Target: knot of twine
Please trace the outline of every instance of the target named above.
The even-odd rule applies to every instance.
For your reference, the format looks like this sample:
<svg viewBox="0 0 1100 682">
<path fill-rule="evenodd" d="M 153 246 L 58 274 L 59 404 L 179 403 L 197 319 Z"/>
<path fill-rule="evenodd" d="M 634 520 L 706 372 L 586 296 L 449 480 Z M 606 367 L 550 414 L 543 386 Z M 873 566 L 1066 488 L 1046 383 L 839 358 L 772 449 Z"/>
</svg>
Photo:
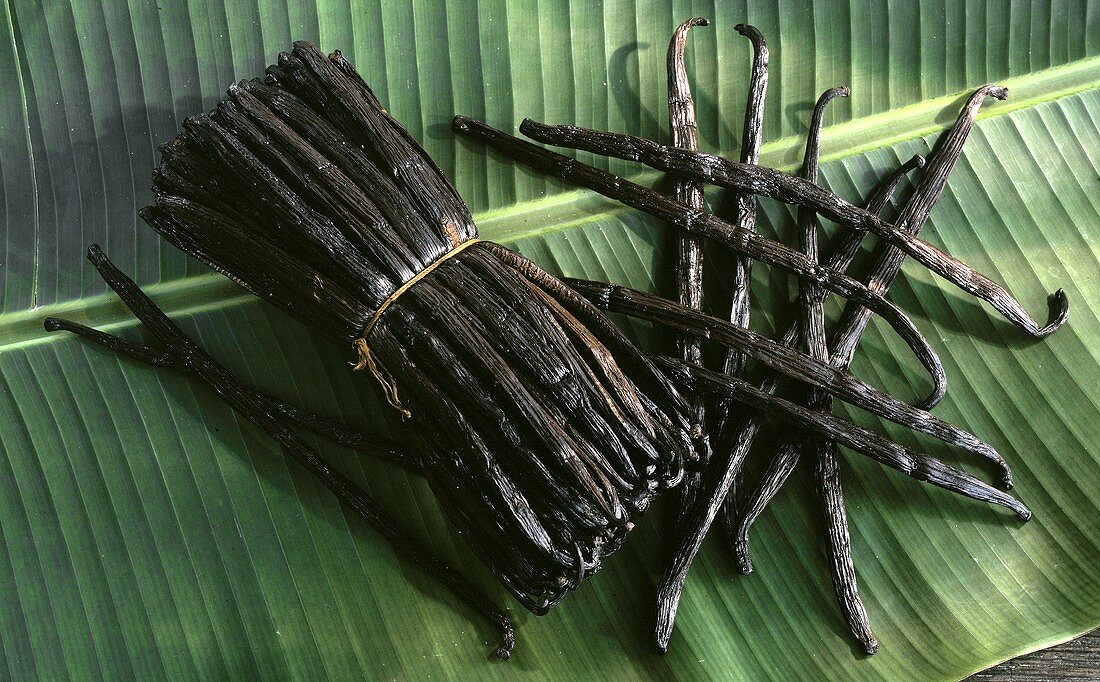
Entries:
<svg viewBox="0 0 1100 682">
<path fill-rule="evenodd" d="M 352 366 L 355 371 L 366 369 L 380 384 L 388 404 L 402 415 L 402 419 L 411 418 L 412 413 L 400 402 L 396 382 L 390 373 L 378 362 L 369 345 L 368 338 L 386 310 L 406 291 L 442 264 L 453 258 L 470 246 L 482 241 L 476 237 L 458 245 L 419 272 L 403 284 L 381 304 L 366 325 L 361 336 L 354 341 L 353 345 L 359 356 L 359 361 Z"/>
</svg>

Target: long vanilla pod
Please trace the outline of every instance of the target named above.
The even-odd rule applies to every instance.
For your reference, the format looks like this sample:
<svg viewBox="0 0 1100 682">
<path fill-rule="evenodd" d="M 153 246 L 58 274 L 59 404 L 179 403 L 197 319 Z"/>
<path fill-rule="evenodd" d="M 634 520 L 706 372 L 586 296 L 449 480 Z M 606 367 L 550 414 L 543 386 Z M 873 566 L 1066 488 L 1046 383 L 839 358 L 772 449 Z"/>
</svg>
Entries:
<svg viewBox="0 0 1100 682">
<path fill-rule="evenodd" d="M 668 47 L 666 60 L 667 66 L 669 125 L 673 146 L 694 150 L 698 149 L 698 126 L 694 103 L 684 61 L 684 54 L 689 31 L 694 27 L 709 25 L 707 19 L 693 18 L 682 23 L 675 31 Z M 702 308 L 703 282 L 703 241 L 700 236 L 683 233 L 678 238 L 678 259 L 676 267 L 677 292 L 682 305 L 698 309 Z M 700 462 L 682 487 L 682 507 L 687 507 L 697 487 L 696 482 L 709 457 L 710 444 L 706 433 L 704 396 L 691 396 L 691 430 Z M 675 194 L 677 201 L 696 208 L 704 208 L 703 185 L 697 181 L 687 178 L 679 178 L 676 183 Z M 700 339 L 682 336 L 679 340 L 681 357 L 686 362 L 698 364 L 702 361 L 702 343 Z"/>
<path fill-rule="evenodd" d="M 746 164 L 757 164 L 763 139 L 763 129 L 767 88 L 769 76 L 769 51 L 764 36 L 756 27 L 746 24 L 738 24 L 733 28 L 751 42 L 753 53 L 743 125 L 740 157 L 740 162 Z M 750 293 L 752 258 L 735 253 L 732 262 L 732 279 L 729 296 L 729 319 L 732 324 L 748 328 L 750 319 Z M 754 194 L 738 192 L 734 197 L 735 224 L 748 231 L 755 231 L 757 220 L 757 198 Z M 727 442 L 724 437 L 730 418 L 728 402 L 720 397 L 716 401 L 716 437 L 723 448 Z M 744 372 L 745 356 L 729 348 L 723 357 L 722 371 L 730 375 L 740 377 Z"/>
</svg>

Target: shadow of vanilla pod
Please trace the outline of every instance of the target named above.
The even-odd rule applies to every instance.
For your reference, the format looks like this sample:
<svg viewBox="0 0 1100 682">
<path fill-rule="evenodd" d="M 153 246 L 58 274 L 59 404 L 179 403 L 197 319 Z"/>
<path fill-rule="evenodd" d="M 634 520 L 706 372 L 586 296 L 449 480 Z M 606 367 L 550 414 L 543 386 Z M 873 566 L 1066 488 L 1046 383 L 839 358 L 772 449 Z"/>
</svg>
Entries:
<svg viewBox="0 0 1100 682">
<path fill-rule="evenodd" d="M 241 81 L 210 113 L 187 118 L 179 136 L 162 147 L 162 163 L 152 178 L 156 201 L 140 214 L 165 239 L 265 300 L 277 305 L 358 358 L 355 368 L 368 375 L 400 419 L 402 442 L 356 432 L 249 389 L 202 351 L 94 246 L 88 255 L 105 279 L 163 347 L 131 343 L 66 320 L 48 319 L 47 329 L 75 332 L 135 359 L 192 374 L 268 434 L 400 549 L 409 552 L 505 634 L 496 655 L 507 658 L 515 641 L 508 617 L 430 553 L 416 548 L 363 491 L 324 463 L 289 427 L 300 425 L 424 475 L 449 521 L 520 603 L 537 614 L 545 613 L 602 566 L 657 496 L 679 484 L 698 457 L 692 442 L 691 409 L 679 391 L 691 387 L 826 435 L 867 456 L 946 489 L 1011 509 L 1023 520 L 1031 514 L 1017 499 L 961 471 L 846 422 L 765 394 L 735 377 L 721 377 L 691 364 L 649 356 L 630 342 L 601 309 L 631 314 L 731 348 L 780 372 L 876 414 L 985 457 L 997 452 L 974 436 L 816 360 L 734 325 L 649 295 L 591 282 L 563 282 L 503 246 L 480 240 L 469 209 L 426 153 L 390 115 L 340 52 L 327 56 L 308 43 L 296 43 L 261 80 Z M 903 312 L 844 275 L 812 271 L 822 285 L 885 316 L 914 349 L 940 390 L 943 366 Z M 799 252 L 760 237 L 745 255 L 797 270 Z M 589 173 L 583 165 L 568 163 L 571 172 Z"/>
</svg>

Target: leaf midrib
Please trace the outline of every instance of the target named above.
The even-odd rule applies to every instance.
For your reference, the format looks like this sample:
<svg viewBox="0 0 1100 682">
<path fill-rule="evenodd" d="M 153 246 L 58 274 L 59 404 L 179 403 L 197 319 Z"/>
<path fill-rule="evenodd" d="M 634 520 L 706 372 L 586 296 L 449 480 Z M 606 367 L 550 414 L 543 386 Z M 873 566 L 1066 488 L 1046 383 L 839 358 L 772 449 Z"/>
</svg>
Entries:
<svg viewBox="0 0 1100 682">
<path fill-rule="evenodd" d="M 941 131 L 951 124 L 961 103 L 973 90 L 967 90 L 880 114 L 864 117 L 827 128 L 822 136 L 821 163 L 859 155 Z M 475 218 L 483 238 L 508 243 L 574 228 L 633 210 L 584 190 L 573 190 L 476 214 Z M 137 323 L 114 295 L 104 294 L 0 315 L 0 352 L 64 337 L 44 332 L 41 321 L 48 316 L 65 317 L 99 328 L 109 329 L 133 325 Z M 1010 89 L 1009 100 L 986 105 L 977 120 L 998 117 L 1100 87 L 1100 56 L 998 82 Z M 220 275 L 210 273 L 150 285 L 144 288 L 169 315 L 187 315 L 215 309 L 224 309 L 250 301 L 254 297 Z M 759 164 L 790 171 L 799 165 L 805 138 L 789 136 L 762 145 Z M 646 183 L 656 179 L 660 174 L 648 171 L 628 176 L 631 180 Z"/>
</svg>

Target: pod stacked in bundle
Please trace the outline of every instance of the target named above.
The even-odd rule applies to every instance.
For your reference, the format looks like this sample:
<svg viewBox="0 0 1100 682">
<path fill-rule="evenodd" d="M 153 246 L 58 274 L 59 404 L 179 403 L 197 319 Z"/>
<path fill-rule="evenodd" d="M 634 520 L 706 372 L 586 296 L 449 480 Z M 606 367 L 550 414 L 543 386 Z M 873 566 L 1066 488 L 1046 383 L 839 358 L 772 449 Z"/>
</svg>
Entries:
<svg viewBox="0 0 1100 682">
<path fill-rule="evenodd" d="M 579 296 L 529 262 L 494 244 L 479 241 L 468 208 L 427 155 L 385 109 L 340 53 L 326 57 L 310 44 L 299 43 L 268 70 L 267 80 L 239 82 L 212 113 L 188 119 L 180 136 L 163 147 L 163 163 L 153 178 L 157 202 L 141 214 L 167 240 L 336 341 L 359 349 L 361 363 L 383 386 L 389 401 L 411 425 L 422 469 L 449 518 L 483 560 L 527 608 L 542 614 L 601 566 L 601 559 L 621 545 L 634 517 L 662 490 L 678 483 L 691 448 L 684 404 L 666 377 Z"/>
</svg>

